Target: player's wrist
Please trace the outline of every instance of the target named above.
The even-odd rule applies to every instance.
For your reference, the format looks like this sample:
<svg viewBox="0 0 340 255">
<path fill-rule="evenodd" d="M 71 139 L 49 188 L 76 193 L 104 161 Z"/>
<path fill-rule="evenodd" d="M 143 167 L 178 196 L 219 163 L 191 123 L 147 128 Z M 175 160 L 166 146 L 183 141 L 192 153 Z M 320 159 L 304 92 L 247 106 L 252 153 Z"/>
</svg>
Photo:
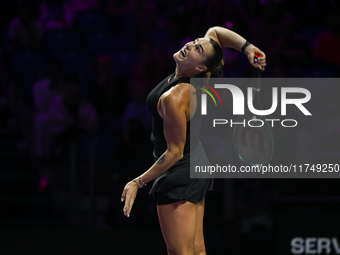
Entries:
<svg viewBox="0 0 340 255">
<path fill-rule="evenodd" d="M 137 184 L 139 188 L 143 188 L 148 185 L 143 181 L 141 177 L 138 177 L 132 180 L 136 183 L 134 184 Z"/>
<path fill-rule="evenodd" d="M 255 46 L 252 44 L 251 44 L 244 50 L 244 54 L 248 57 L 251 56 L 253 58 L 255 54 L 255 48 L 254 50 Z"/>
<path fill-rule="evenodd" d="M 249 41 L 246 40 L 246 41 L 242 47 L 241 50 L 241 52 L 246 54 L 246 50 L 249 49 L 249 46 L 252 45 Z"/>
</svg>

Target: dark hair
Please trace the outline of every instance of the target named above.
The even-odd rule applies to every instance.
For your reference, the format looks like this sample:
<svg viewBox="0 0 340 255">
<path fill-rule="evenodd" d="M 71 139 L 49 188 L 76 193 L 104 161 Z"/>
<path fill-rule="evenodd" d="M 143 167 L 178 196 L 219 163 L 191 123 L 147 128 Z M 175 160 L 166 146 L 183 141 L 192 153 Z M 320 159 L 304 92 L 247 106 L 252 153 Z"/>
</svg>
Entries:
<svg viewBox="0 0 340 255">
<path fill-rule="evenodd" d="M 211 77 L 223 77 L 223 64 L 224 66 L 223 57 L 223 51 L 219 44 L 214 40 L 210 38 L 210 43 L 212 44 L 213 48 L 213 52 L 212 56 L 208 57 L 206 60 L 204 64 L 207 68 L 207 70 L 199 75 L 201 77 L 205 77 L 206 73 L 211 72 Z"/>
</svg>

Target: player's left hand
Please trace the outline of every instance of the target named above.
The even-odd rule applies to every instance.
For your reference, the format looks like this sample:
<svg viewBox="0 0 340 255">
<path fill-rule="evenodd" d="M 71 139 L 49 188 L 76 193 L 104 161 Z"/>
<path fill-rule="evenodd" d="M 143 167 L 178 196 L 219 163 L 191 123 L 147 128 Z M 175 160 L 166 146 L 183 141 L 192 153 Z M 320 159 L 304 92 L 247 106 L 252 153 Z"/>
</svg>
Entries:
<svg viewBox="0 0 340 255">
<path fill-rule="evenodd" d="M 121 202 L 125 201 L 125 204 L 123 210 L 125 216 L 129 217 L 131 212 L 132 207 L 134 203 L 137 193 L 139 188 L 137 184 L 132 180 L 133 181 L 128 182 L 125 187 L 122 194 L 121 198 Z"/>
<path fill-rule="evenodd" d="M 256 68 L 261 69 L 259 70 L 264 71 L 266 66 L 266 57 L 265 53 L 255 46 L 251 44 L 247 47 L 246 48 L 244 52 L 246 55 L 250 64 Z M 257 61 L 255 61 L 255 56 L 257 59 Z"/>
</svg>

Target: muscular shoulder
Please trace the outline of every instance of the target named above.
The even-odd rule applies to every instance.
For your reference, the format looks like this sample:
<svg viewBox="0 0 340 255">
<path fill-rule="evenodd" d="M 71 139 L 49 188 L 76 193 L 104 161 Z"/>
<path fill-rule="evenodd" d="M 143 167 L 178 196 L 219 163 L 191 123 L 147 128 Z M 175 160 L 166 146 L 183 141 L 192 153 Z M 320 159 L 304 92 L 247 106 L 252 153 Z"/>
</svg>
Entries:
<svg viewBox="0 0 340 255">
<path fill-rule="evenodd" d="M 183 112 L 183 110 L 186 114 L 190 112 L 190 100 L 192 100 L 192 97 L 196 95 L 196 90 L 191 84 L 187 83 L 180 83 L 178 84 L 167 91 L 160 97 L 158 110 L 160 115 L 163 117 L 163 113 L 167 108 L 167 110 L 171 109 L 175 111 Z"/>
<path fill-rule="evenodd" d="M 164 104 L 175 104 L 179 105 L 184 104 L 190 104 L 190 100 L 192 100 L 192 97 L 196 95 L 196 88 L 191 85 L 192 84 L 186 83 L 180 83 L 173 87 L 167 91 L 161 96 L 160 101 Z"/>
</svg>

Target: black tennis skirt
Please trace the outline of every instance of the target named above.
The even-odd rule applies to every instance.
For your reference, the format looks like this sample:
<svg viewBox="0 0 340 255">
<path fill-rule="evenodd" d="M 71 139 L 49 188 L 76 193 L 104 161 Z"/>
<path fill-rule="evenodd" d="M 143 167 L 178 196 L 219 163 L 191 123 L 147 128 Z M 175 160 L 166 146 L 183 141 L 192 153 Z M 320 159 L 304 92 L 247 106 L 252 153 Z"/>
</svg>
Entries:
<svg viewBox="0 0 340 255">
<path fill-rule="evenodd" d="M 211 191 L 213 188 L 213 178 L 190 178 L 190 166 L 193 167 L 196 165 L 202 166 L 203 165 L 210 165 L 210 163 L 200 142 L 199 142 L 195 149 L 189 154 L 184 155 L 182 159 L 178 161 L 175 165 L 159 176 L 153 181 L 153 185 L 149 193 L 156 201 L 157 205 L 162 205 L 184 200 L 188 201 L 194 204 L 204 199 L 207 191 Z"/>
</svg>

